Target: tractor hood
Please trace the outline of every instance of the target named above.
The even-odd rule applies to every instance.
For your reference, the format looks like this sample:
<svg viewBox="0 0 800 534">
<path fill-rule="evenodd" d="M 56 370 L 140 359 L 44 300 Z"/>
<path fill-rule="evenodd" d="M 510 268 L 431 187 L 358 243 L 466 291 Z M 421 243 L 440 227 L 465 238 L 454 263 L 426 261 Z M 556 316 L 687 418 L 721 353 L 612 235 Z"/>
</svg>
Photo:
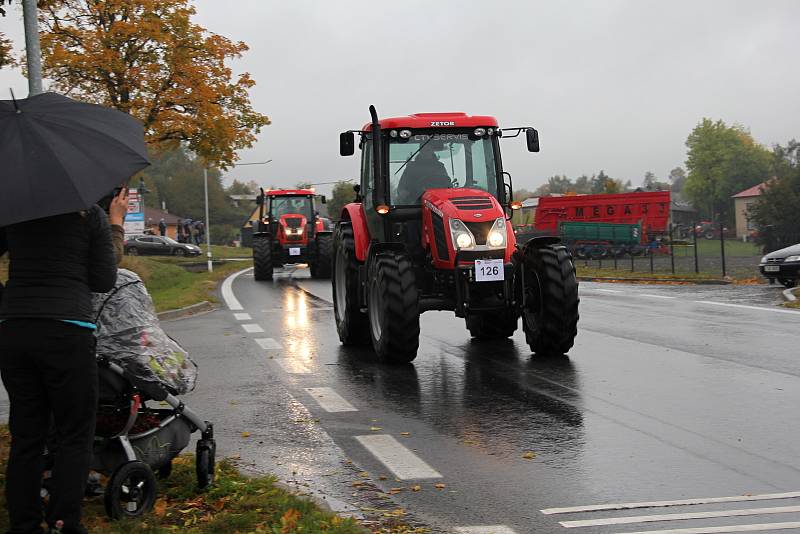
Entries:
<svg viewBox="0 0 800 534">
<path fill-rule="evenodd" d="M 495 197 L 483 190 L 467 188 L 460 188 L 456 189 L 432 189 L 425 192 L 423 196 L 423 204 L 437 214 L 450 218 L 457 218 L 470 223 L 492 222 L 496 219 L 505 216 L 504 210 Z"/>
</svg>

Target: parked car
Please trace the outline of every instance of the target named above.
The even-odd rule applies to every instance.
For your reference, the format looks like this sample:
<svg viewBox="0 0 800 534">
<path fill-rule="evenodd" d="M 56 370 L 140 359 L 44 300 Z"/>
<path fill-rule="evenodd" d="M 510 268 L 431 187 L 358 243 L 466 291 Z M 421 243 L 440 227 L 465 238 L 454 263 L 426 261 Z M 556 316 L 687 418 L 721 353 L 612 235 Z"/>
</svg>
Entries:
<svg viewBox="0 0 800 534">
<path fill-rule="evenodd" d="M 189 256 L 196 256 L 201 254 L 201 249 L 194 245 L 186 243 L 180 243 L 168 237 L 145 235 L 131 237 L 124 242 L 124 250 L 126 255 L 166 255 Z"/>
<path fill-rule="evenodd" d="M 769 253 L 762 258 L 759 267 L 760 272 L 773 284 L 776 280 L 785 286 L 790 288 L 795 286 L 800 278 L 800 243 L 792 246 Z"/>
</svg>

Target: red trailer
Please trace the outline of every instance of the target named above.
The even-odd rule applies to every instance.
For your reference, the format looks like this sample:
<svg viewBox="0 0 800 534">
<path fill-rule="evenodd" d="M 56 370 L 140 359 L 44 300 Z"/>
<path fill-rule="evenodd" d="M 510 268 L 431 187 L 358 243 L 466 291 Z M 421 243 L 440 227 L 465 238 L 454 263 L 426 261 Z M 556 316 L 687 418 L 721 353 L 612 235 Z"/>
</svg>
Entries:
<svg viewBox="0 0 800 534">
<path fill-rule="evenodd" d="M 667 234 L 670 214 L 670 191 L 656 191 L 654 192 L 636 192 L 613 194 L 577 195 L 554 197 L 541 197 L 535 214 L 534 225 L 537 232 L 545 232 L 558 235 L 560 222 L 568 221 L 573 222 L 621 223 L 630 224 L 642 223 L 642 243 L 647 242 L 652 235 Z"/>
</svg>

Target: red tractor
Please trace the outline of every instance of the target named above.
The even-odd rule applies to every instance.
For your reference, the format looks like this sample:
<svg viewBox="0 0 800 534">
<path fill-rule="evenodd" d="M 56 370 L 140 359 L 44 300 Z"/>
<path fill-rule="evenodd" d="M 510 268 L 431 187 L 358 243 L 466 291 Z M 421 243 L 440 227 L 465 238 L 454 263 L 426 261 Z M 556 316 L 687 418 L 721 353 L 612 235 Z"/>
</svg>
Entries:
<svg viewBox="0 0 800 534">
<path fill-rule="evenodd" d="M 355 133 L 362 153 L 361 178 L 355 201 L 344 207 L 334 233 L 332 286 L 336 324 L 342 344 L 371 344 L 381 361 L 408 362 L 417 357 L 420 329 L 420 314 L 429 310 L 450 310 L 464 319 L 472 336 L 479 339 L 506 339 L 516 331 L 521 317 L 528 344 L 536 354 L 565 354 L 573 345 L 578 323 L 578 285 L 571 256 L 557 237 L 537 237 L 519 245 L 509 222 L 511 211 L 522 206 L 512 199 L 511 175 L 502 169 L 499 146 L 501 137 L 516 137 L 525 132 L 529 152 L 539 152 L 538 132 L 532 128 L 499 129 L 496 118 L 455 113 L 429 113 L 379 120 L 374 107 L 370 107 L 371 121 L 362 128 L 340 134 L 340 154 L 347 157 L 355 153 Z"/>
<path fill-rule="evenodd" d="M 332 234 L 330 221 L 319 216 L 315 206 L 316 196 L 312 190 L 270 190 L 265 192 L 263 188 L 256 200 L 259 206 L 259 219 L 253 222 L 253 245 L 254 275 L 256 280 L 273 280 L 273 268 L 289 264 L 305 263 L 309 265 L 312 277 L 319 278 L 326 278 L 330 276 L 332 242 Z M 325 204 L 325 197 L 321 196 L 321 201 Z"/>
</svg>

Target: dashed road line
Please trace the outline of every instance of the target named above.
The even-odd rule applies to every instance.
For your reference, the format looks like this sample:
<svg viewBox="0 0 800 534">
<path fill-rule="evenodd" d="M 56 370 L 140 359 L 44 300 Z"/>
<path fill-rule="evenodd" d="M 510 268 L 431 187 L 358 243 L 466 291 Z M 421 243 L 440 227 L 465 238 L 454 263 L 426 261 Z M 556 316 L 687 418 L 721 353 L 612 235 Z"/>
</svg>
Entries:
<svg viewBox="0 0 800 534">
<path fill-rule="evenodd" d="M 239 321 L 252 320 L 250 314 L 246 313 L 234 313 L 234 318 Z"/>
<path fill-rule="evenodd" d="M 400 443 L 391 435 L 380 434 L 378 435 L 367 435 L 355 436 L 356 440 L 391 471 L 400 480 L 442 478 L 442 475 Z"/>
<path fill-rule="evenodd" d="M 657 522 L 730 517 L 792 513 L 800 512 L 800 506 L 786 506 L 782 507 L 755 508 L 749 509 L 737 509 L 718 511 L 697 512 L 654 515 L 634 516 L 607 518 L 587 520 L 565 521 L 559 523 L 566 528 L 574 528 L 594 526 L 615 525 L 653 522 Z"/>
<path fill-rule="evenodd" d="M 267 350 L 278 350 L 282 349 L 282 345 L 273 338 L 260 338 L 254 340 L 262 349 Z"/>
<path fill-rule="evenodd" d="M 514 530 L 504 525 L 484 525 L 480 526 L 472 526 L 456 527 L 455 530 L 458 534 L 517 534 Z"/>
<path fill-rule="evenodd" d="M 614 503 L 608 504 L 543 509 L 540 512 L 547 515 L 556 514 L 597 511 L 620 510 L 643 508 L 665 507 L 736 502 L 749 502 L 753 501 L 787 499 L 800 498 L 800 491 L 792 492 L 765 494 L 732 496 L 724 497 L 701 498 L 677 500 L 641 502 Z"/>
<path fill-rule="evenodd" d="M 302 362 L 294 358 L 278 358 L 274 360 L 288 373 L 293 374 L 307 374 L 311 373 L 311 369 Z"/>
<path fill-rule="evenodd" d="M 334 413 L 339 412 L 348 412 L 359 411 L 355 407 L 337 393 L 332 388 L 326 387 L 319 387 L 315 388 L 304 388 L 325 411 Z"/>
<path fill-rule="evenodd" d="M 639 294 L 638 296 L 646 297 L 650 298 L 667 299 L 675 299 L 678 298 L 674 296 L 670 296 L 651 294 Z"/>
<path fill-rule="evenodd" d="M 786 309 L 770 308 L 755 306 L 737 304 L 717 302 L 713 301 L 703 301 L 695 300 L 694 303 L 720 306 L 738 308 L 753 310 L 764 311 L 768 312 L 790 314 L 800 316 L 800 312 L 798 312 Z"/>
<path fill-rule="evenodd" d="M 623 291 L 619 290 L 610 289 L 594 288 L 589 288 L 592 290 L 601 292 L 612 293 L 623 293 Z"/>
<path fill-rule="evenodd" d="M 259 333 L 264 332 L 264 330 L 260 325 L 252 323 L 248 324 L 243 324 L 241 325 L 245 332 L 250 333 Z"/>
<path fill-rule="evenodd" d="M 660 530 L 641 531 L 624 533 L 620 534 L 719 534 L 741 532 L 750 532 L 797 529 L 800 528 L 800 522 L 785 522 L 781 523 L 754 524 L 712 527 L 702 527 Z"/>
<path fill-rule="evenodd" d="M 226 278 L 222 284 L 221 291 L 223 298 L 230 311 L 240 311 L 244 309 L 241 304 L 234 294 L 232 288 L 233 283 L 237 277 L 244 273 L 253 270 L 252 266 L 251 268 L 236 272 Z"/>
</svg>

